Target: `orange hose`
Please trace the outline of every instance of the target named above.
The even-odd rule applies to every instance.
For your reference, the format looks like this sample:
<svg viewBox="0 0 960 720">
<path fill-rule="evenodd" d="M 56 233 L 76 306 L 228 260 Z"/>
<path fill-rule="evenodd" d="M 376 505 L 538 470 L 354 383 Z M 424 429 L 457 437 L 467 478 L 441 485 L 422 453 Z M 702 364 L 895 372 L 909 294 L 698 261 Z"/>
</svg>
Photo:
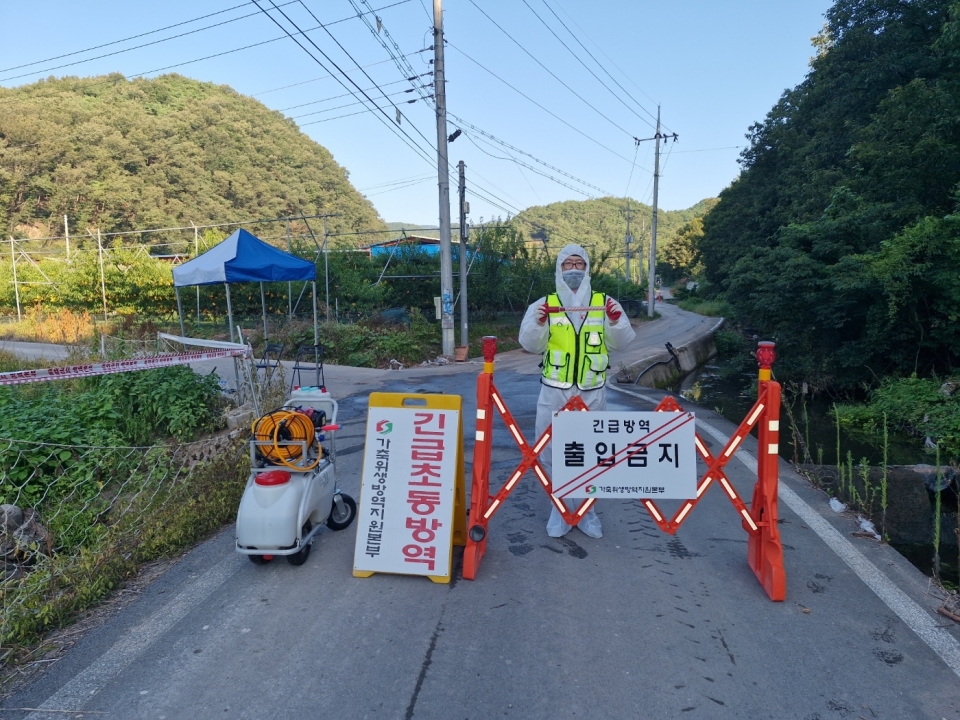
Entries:
<svg viewBox="0 0 960 720">
<path fill-rule="evenodd" d="M 271 443 L 271 445 L 257 445 L 259 451 L 268 461 L 299 471 L 310 470 L 318 465 L 323 454 L 322 446 L 318 448 L 318 457 L 310 466 L 295 464 L 303 453 L 301 446 L 293 443 L 305 441 L 307 449 L 311 448 L 315 440 L 315 432 L 312 420 L 304 414 L 296 411 L 276 410 L 259 418 L 253 423 L 252 432 L 257 441 Z M 281 430 L 285 430 L 290 439 L 280 437 Z"/>
</svg>

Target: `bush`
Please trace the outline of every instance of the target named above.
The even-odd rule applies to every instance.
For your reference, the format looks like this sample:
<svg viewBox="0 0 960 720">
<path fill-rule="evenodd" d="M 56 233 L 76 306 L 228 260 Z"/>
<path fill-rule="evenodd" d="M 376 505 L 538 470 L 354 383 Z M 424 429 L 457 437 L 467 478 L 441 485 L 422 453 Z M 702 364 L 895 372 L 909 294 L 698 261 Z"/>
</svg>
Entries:
<svg viewBox="0 0 960 720">
<path fill-rule="evenodd" d="M 914 375 L 906 378 L 889 378 L 884 380 L 879 387 L 872 391 L 866 405 L 838 405 L 841 423 L 875 433 L 882 432 L 885 414 L 890 429 L 902 431 L 924 438 L 929 438 L 940 445 L 943 456 L 953 462 L 960 460 L 960 379 L 921 378 Z"/>
</svg>

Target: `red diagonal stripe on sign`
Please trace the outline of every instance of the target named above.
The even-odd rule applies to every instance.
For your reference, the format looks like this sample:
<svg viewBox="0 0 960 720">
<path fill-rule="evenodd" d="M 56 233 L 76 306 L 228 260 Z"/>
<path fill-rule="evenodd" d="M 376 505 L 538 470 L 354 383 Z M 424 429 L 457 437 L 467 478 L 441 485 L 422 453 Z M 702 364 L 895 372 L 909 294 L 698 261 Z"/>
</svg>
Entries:
<svg viewBox="0 0 960 720">
<path fill-rule="evenodd" d="M 690 422 L 694 419 L 692 413 L 685 413 L 672 419 L 655 430 L 629 444 L 622 450 L 617 452 L 613 457 L 622 456 L 610 465 L 595 465 L 589 468 L 576 477 L 566 482 L 558 489 L 553 492 L 558 497 L 564 497 L 595 479 L 601 475 L 627 459 L 629 451 L 640 446 L 648 446 Z M 591 476 L 581 480 L 586 475 L 601 467 L 604 469 Z M 573 487 L 567 487 L 573 483 L 577 484 Z"/>
</svg>

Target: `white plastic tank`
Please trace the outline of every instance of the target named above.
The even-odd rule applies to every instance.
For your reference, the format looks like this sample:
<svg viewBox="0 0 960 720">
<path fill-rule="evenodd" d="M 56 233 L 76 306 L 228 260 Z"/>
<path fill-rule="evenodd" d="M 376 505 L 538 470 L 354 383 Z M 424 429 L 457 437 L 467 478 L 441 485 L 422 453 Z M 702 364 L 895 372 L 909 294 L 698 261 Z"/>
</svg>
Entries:
<svg viewBox="0 0 960 720">
<path fill-rule="evenodd" d="M 325 412 L 327 417 L 327 424 L 336 424 L 338 405 L 326 388 L 314 387 L 299 387 L 292 390 L 290 398 L 286 403 L 286 407 L 310 407 Z"/>
</svg>

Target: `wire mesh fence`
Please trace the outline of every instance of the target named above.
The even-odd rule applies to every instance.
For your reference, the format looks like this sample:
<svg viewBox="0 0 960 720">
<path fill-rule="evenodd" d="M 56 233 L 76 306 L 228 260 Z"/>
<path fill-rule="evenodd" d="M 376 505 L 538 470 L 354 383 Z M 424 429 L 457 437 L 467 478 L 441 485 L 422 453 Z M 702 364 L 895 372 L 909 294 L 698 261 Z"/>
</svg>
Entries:
<svg viewBox="0 0 960 720">
<path fill-rule="evenodd" d="M 0 439 L 0 646 L 0 663 L 16 661 L 44 631 L 67 623 L 80 611 L 106 595 L 124 578 L 134 573 L 139 564 L 174 552 L 233 519 L 247 472 L 240 431 L 234 431 L 196 442 L 145 447 L 96 447 Z"/>
</svg>

